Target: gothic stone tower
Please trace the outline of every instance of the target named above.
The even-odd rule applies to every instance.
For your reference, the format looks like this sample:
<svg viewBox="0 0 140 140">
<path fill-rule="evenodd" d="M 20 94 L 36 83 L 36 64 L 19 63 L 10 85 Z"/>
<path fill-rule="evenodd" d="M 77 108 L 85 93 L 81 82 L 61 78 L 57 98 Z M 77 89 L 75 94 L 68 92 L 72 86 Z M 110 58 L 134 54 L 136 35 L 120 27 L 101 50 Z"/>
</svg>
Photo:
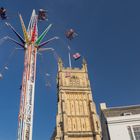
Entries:
<svg viewBox="0 0 140 140">
<path fill-rule="evenodd" d="M 57 79 L 58 93 L 58 110 L 56 120 L 56 128 L 54 133 L 52 137 L 52 140 L 101 140 L 101 133 L 100 124 L 96 110 L 95 104 L 92 99 L 92 94 L 89 80 L 88 78 L 87 65 L 85 60 L 83 60 L 83 65 L 81 69 L 77 68 L 65 68 L 64 69 L 63 64 L 61 59 L 59 59 L 58 66 L 58 75 Z"/>
</svg>

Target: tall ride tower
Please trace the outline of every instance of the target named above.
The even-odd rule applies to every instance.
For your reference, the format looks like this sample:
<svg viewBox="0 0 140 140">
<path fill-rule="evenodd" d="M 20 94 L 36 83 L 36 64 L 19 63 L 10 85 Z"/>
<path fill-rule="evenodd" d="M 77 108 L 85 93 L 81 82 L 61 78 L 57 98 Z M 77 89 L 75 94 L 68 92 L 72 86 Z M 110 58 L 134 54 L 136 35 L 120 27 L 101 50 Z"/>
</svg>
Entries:
<svg viewBox="0 0 140 140">
<path fill-rule="evenodd" d="M 85 60 L 83 60 L 83 64 L 81 69 L 77 68 L 65 68 L 64 69 L 63 64 L 61 59 L 59 59 L 58 66 L 58 75 L 57 79 L 58 95 L 58 110 L 56 120 L 56 128 L 52 137 L 52 140 L 101 140 L 101 133 L 100 122 L 98 116 L 96 112 L 96 108 L 95 104 L 92 99 L 92 93 L 89 80 L 88 77 L 87 65 Z"/>
<path fill-rule="evenodd" d="M 24 68 L 22 82 L 21 91 L 20 108 L 18 120 L 18 140 L 32 140 L 33 119 L 34 105 L 34 100 L 35 86 L 36 72 L 36 68 L 37 52 L 39 51 L 43 51 L 50 48 L 41 48 L 45 45 L 55 39 L 59 39 L 56 37 L 54 37 L 42 43 L 41 42 L 49 30 L 51 28 L 52 24 L 49 25 L 42 34 L 38 37 L 38 29 L 37 24 L 38 18 L 35 12 L 35 10 L 33 10 L 32 14 L 27 31 L 25 26 L 21 15 L 19 15 L 23 32 L 24 35 L 24 39 L 21 37 L 19 33 L 15 30 L 13 26 L 12 26 L 8 23 L 5 24 L 10 27 L 17 36 L 21 42 L 21 43 L 9 37 L 8 38 L 15 43 L 19 45 L 23 48 L 25 52 L 24 61 Z"/>
<path fill-rule="evenodd" d="M 34 46 L 34 43 L 38 36 L 37 27 L 37 18 L 35 12 L 36 11 L 33 11 L 29 25 L 27 33 L 21 17 L 20 15 L 20 18 L 23 30 L 25 41 L 26 42 L 24 46 L 25 47 L 25 51 L 24 68 L 23 77 L 22 81 L 21 94 L 20 106 L 19 117 L 18 136 L 18 140 L 32 140 L 32 136 L 33 120 L 34 102 L 34 92 L 35 86 L 36 68 L 36 61 L 37 51 L 37 47 Z"/>
</svg>

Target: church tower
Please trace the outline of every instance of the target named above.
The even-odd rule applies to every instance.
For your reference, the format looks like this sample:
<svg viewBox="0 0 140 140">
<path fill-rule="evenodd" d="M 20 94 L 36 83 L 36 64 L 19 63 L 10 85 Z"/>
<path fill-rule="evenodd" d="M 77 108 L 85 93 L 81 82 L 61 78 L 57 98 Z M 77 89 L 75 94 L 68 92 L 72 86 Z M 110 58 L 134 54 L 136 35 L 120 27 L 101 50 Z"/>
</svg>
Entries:
<svg viewBox="0 0 140 140">
<path fill-rule="evenodd" d="M 101 131 L 100 124 L 98 116 L 96 112 L 96 108 L 95 104 L 92 99 L 92 93 L 89 80 L 88 77 L 87 64 L 85 60 L 83 58 L 83 64 L 81 69 L 77 68 L 65 68 L 63 67 L 63 63 L 61 59 L 59 59 L 58 66 L 57 89 L 58 87 L 58 110 L 56 118 L 56 128 L 52 137 L 52 140 L 101 140 Z"/>
</svg>

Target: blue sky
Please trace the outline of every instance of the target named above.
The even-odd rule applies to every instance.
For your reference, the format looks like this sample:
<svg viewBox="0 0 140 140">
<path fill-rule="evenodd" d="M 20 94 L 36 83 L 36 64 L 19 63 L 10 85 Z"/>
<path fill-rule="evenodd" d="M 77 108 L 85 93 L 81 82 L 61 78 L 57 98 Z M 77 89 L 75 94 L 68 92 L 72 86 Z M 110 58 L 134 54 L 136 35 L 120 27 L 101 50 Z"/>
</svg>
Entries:
<svg viewBox="0 0 140 140">
<path fill-rule="evenodd" d="M 41 8 L 47 9 L 48 11 L 49 20 L 38 24 L 39 34 L 52 22 L 53 26 L 44 40 L 46 40 L 54 36 L 59 36 L 61 39 L 49 44 L 47 47 L 53 47 L 62 59 L 66 68 L 68 65 L 68 53 L 67 46 L 70 45 L 72 49 L 71 53 L 79 52 L 82 56 L 86 58 L 88 65 L 89 76 L 93 93 L 93 97 L 99 111 L 99 103 L 106 102 L 108 106 L 115 106 L 134 105 L 140 103 L 140 26 L 140 1 L 138 0 L 133 1 L 129 0 L 60 0 L 29 0 L 15 0 L 9 1 L 5 0 L 1 0 L 0 5 L 6 7 L 9 17 L 8 21 L 15 27 L 18 32 L 22 34 L 20 23 L 17 14 L 18 12 L 22 14 L 24 21 L 27 27 L 32 10 L 36 8 L 36 11 Z M 14 140 L 17 136 L 18 116 L 19 108 L 20 92 L 19 88 L 21 84 L 24 58 L 24 51 L 20 50 L 16 51 L 10 58 L 11 53 L 15 47 L 20 47 L 8 41 L 4 42 L 0 41 L 0 69 L 1 71 L 5 63 L 8 63 L 8 70 L 3 71 L 3 78 L 0 82 L 0 140 Z M 57 96 L 56 85 L 57 63 L 55 58 L 51 52 L 43 53 L 43 59 L 38 55 L 37 68 L 37 75 L 35 93 L 34 129 L 33 130 L 33 140 L 49 140 L 54 129 L 55 125 L 55 118 L 57 110 Z M 17 39 L 15 35 L 4 25 L 4 21 L 0 21 L 0 39 L 7 35 Z M 77 31 L 78 35 L 76 38 L 71 41 L 67 40 L 64 33 L 68 28 L 73 28 Z M 72 67 L 81 67 L 82 60 L 76 61 L 72 60 Z M 46 87 L 44 83 L 49 82 L 51 83 L 51 87 Z M 46 72 L 50 74 L 50 77 L 45 77 Z"/>
</svg>

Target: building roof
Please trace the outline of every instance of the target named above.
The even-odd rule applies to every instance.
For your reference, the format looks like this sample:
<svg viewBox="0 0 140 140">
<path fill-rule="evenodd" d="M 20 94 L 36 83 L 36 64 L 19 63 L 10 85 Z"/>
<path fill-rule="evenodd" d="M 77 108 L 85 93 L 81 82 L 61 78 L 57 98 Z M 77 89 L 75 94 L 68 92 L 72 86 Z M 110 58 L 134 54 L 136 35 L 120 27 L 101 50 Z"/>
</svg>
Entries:
<svg viewBox="0 0 140 140">
<path fill-rule="evenodd" d="M 129 106 L 115 107 L 111 108 L 101 109 L 102 113 L 106 116 L 104 117 L 115 117 L 120 116 L 133 115 L 140 114 L 140 105 L 131 105 L 133 106 Z"/>
</svg>

